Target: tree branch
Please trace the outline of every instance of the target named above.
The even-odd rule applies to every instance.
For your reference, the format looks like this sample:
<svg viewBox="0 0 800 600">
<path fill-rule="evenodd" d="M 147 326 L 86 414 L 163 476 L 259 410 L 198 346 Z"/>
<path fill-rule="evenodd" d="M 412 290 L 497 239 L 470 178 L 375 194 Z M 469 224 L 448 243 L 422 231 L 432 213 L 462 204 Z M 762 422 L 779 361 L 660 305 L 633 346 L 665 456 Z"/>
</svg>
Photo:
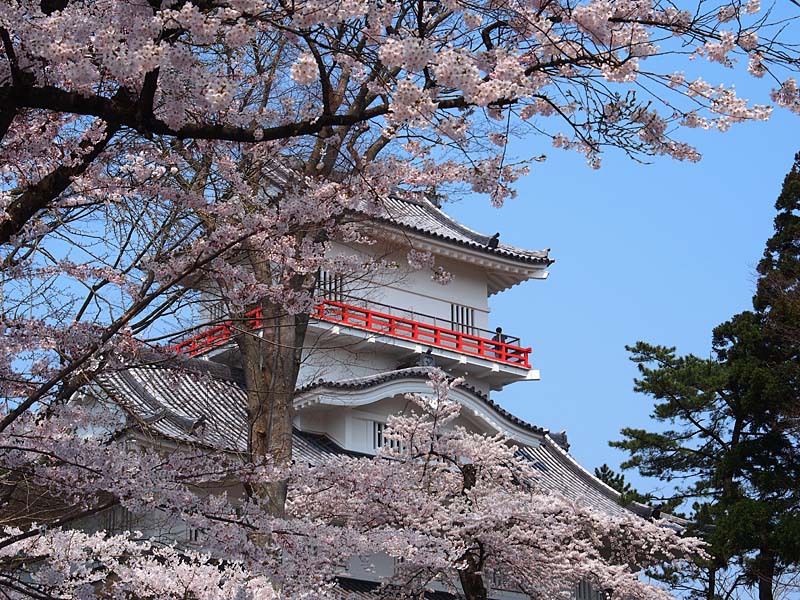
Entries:
<svg viewBox="0 0 800 600">
<path fill-rule="evenodd" d="M 86 96 L 51 86 L 21 86 L 14 85 L 0 87 L 0 109 L 7 110 L 30 108 L 99 117 L 107 122 L 129 127 L 143 133 L 186 138 L 246 142 L 271 141 L 316 134 L 327 127 L 348 126 L 371 120 L 389 113 L 389 104 L 382 104 L 353 113 L 333 115 L 324 115 L 284 125 L 263 128 L 255 127 L 243 127 L 225 124 L 193 123 L 176 128 L 155 117 L 143 117 L 138 109 L 138 101 L 131 100 L 127 94 L 117 94 L 113 99 L 97 95 Z M 470 105 L 462 97 L 440 100 L 437 104 L 439 109 L 466 108 Z"/>
<path fill-rule="evenodd" d="M 80 148 L 87 151 L 78 157 L 74 155 L 70 158 L 78 159 L 77 163 L 60 166 L 20 194 L 6 209 L 7 218 L 0 222 L 0 244 L 8 243 L 13 236 L 19 234 L 25 226 L 37 213 L 46 208 L 72 183 L 77 176 L 83 174 L 105 148 L 111 139 L 119 129 L 119 125 L 109 122 L 101 139 L 93 143 L 88 140 L 83 140 L 80 144 Z"/>
</svg>

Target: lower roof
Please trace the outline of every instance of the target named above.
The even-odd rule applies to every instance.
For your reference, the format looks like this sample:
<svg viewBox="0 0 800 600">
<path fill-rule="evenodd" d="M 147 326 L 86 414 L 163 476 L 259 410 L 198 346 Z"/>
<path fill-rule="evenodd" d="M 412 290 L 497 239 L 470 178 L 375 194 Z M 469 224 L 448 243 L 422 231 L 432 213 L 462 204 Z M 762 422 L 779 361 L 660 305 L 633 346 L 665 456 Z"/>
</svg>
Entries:
<svg viewBox="0 0 800 600">
<path fill-rule="evenodd" d="M 194 363 L 191 368 L 165 365 L 153 366 L 134 366 L 102 374 L 96 379 L 96 386 L 110 399 L 125 410 L 131 425 L 178 443 L 190 443 L 233 452 L 245 452 L 247 448 L 246 392 L 241 382 L 200 371 Z M 538 447 L 520 447 L 520 454 L 532 462 L 541 475 L 541 483 L 544 488 L 557 492 L 575 502 L 591 506 L 610 515 L 637 514 L 646 517 L 652 512 L 649 507 L 634 504 L 624 507 L 619 503 L 620 495 L 581 466 L 544 429 L 529 426 L 540 434 Z M 294 459 L 316 465 L 335 455 L 358 455 L 342 448 L 326 436 L 295 429 L 294 434 Z M 331 387 L 330 381 L 303 388 L 305 394 L 315 387 Z M 380 381 L 397 375 L 383 374 L 373 379 Z M 419 378 L 422 374 L 414 372 L 399 375 Z M 353 383 L 341 382 L 342 389 Z M 210 361 L 191 361 L 196 364 Z"/>
<path fill-rule="evenodd" d="M 327 380 L 323 378 L 302 385 L 296 389 L 296 398 L 322 392 L 351 391 L 370 389 L 385 383 L 403 380 L 415 380 L 427 382 L 431 373 L 437 367 L 423 366 L 401 368 L 360 377 L 335 380 Z M 465 383 L 456 388 L 467 392 L 476 398 L 487 407 L 509 421 L 533 434 L 541 436 L 550 432 L 546 429 L 529 423 L 512 414 L 490 399 L 486 393 Z M 556 434 L 552 436 L 563 446 L 568 449 L 568 445 L 565 434 Z"/>
</svg>

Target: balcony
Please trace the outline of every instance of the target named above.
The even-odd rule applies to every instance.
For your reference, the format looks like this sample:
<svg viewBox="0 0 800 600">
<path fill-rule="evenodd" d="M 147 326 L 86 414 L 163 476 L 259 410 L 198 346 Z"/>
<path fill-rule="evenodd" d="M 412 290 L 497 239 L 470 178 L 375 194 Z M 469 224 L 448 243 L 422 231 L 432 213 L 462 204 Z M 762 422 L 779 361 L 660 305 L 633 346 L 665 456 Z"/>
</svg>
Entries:
<svg viewBox="0 0 800 600">
<path fill-rule="evenodd" d="M 333 300 L 324 300 L 315 306 L 309 317 L 313 320 L 415 343 L 420 346 L 438 348 L 453 352 L 523 369 L 531 369 L 529 360 L 531 349 L 519 346 L 519 338 L 503 335 L 499 337 L 493 332 L 470 326 L 458 331 L 451 322 L 435 317 L 412 312 L 371 301 L 364 306 Z M 242 321 L 230 320 L 214 326 L 174 345 L 172 349 L 177 353 L 195 357 L 227 344 L 241 331 L 258 331 L 263 327 L 262 310 L 258 308 L 247 313 Z"/>
</svg>

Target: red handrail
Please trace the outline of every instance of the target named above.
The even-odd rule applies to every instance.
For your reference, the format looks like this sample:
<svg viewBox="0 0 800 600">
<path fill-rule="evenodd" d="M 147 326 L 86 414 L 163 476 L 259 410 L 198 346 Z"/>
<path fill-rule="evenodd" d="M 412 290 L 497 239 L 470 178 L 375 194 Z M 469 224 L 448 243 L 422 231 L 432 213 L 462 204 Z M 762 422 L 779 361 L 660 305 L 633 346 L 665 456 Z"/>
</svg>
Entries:
<svg viewBox="0 0 800 600">
<path fill-rule="evenodd" d="M 351 327 L 403 339 L 419 342 L 424 345 L 437 347 L 520 367 L 530 368 L 529 359 L 531 348 L 524 348 L 498 340 L 490 340 L 453 330 L 335 301 L 324 300 L 316 308 L 315 317 L 328 322 L 345 324 Z"/>
<path fill-rule="evenodd" d="M 340 302 L 325 300 L 316 306 L 311 314 L 312 318 L 401 339 L 418 342 L 422 345 L 441 348 L 502 363 L 529 369 L 531 348 L 524 348 L 496 339 L 489 339 L 441 327 Z M 233 320 L 224 322 L 179 343 L 171 348 L 177 353 L 185 353 L 192 357 L 197 356 L 229 342 L 235 334 L 243 329 L 254 331 L 263 328 L 263 313 L 259 307 L 248 312 L 237 329 Z"/>
<path fill-rule="evenodd" d="M 177 354 L 185 353 L 192 357 L 198 356 L 215 348 L 227 344 L 235 334 L 242 330 L 257 331 L 263 327 L 263 310 L 259 307 L 246 313 L 241 321 L 242 325 L 236 328 L 234 320 L 230 320 L 212 327 L 194 336 L 180 342 L 171 348 Z"/>
</svg>

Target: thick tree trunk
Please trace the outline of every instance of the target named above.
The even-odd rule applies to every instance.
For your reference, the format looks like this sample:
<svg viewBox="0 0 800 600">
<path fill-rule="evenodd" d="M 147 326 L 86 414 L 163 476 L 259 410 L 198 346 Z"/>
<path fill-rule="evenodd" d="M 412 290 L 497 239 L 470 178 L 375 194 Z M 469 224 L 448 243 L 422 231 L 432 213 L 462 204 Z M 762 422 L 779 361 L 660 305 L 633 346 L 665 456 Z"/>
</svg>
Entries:
<svg viewBox="0 0 800 600">
<path fill-rule="evenodd" d="M 247 391 L 249 431 L 249 452 L 254 458 L 270 456 L 277 466 L 289 466 L 292 455 L 292 400 L 298 375 L 302 352 L 302 347 L 308 320 L 307 315 L 288 315 L 282 307 L 270 304 L 263 306 L 263 322 L 260 331 L 239 334 L 238 340 Z M 286 481 L 281 481 L 254 491 L 259 495 L 267 499 L 272 513 L 278 516 L 284 516 L 287 488 Z"/>
<path fill-rule="evenodd" d="M 756 572 L 758 579 L 758 596 L 759 600 L 774 600 L 773 588 L 775 575 L 776 561 L 774 554 L 768 551 L 761 551 L 755 560 Z"/>
<path fill-rule="evenodd" d="M 464 595 L 466 600 L 488 600 L 488 591 L 485 586 L 482 575 L 476 572 L 477 571 L 471 563 L 467 569 L 459 571 L 459 576 Z"/>
<path fill-rule="evenodd" d="M 483 549 L 479 541 L 477 542 L 476 547 L 465 554 L 464 559 L 466 563 L 466 568 L 459 570 L 459 577 L 464 595 L 467 600 L 488 600 L 488 591 L 484 583 L 483 568 Z M 476 485 L 477 479 L 476 467 L 472 464 L 466 464 L 461 467 L 463 482 L 463 490 L 465 493 Z"/>
</svg>

